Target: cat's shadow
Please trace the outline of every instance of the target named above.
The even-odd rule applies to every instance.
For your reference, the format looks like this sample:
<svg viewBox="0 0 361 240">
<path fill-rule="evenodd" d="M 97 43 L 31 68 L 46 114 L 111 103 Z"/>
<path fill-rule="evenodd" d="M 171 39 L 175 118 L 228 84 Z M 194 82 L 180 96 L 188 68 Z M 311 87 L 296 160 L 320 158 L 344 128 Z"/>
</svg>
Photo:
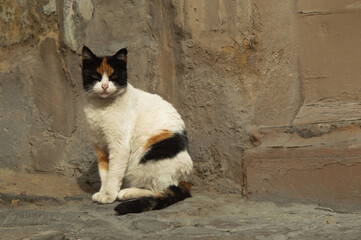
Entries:
<svg viewBox="0 0 361 240">
<path fill-rule="evenodd" d="M 98 172 L 98 162 L 96 161 L 94 161 L 87 170 L 83 172 L 81 176 L 77 178 L 77 182 L 79 186 L 83 191 L 87 193 L 92 194 L 96 192 L 100 189 L 101 181 L 100 183 L 100 178 Z"/>
</svg>

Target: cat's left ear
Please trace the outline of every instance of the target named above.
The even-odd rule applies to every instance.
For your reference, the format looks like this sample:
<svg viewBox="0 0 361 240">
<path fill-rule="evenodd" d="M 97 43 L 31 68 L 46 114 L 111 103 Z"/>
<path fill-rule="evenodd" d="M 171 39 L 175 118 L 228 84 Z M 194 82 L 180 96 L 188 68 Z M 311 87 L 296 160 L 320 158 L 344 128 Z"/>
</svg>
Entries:
<svg viewBox="0 0 361 240">
<path fill-rule="evenodd" d="M 95 56 L 89 48 L 85 46 L 83 46 L 82 53 L 82 58 L 83 62 L 85 60 L 92 60 Z"/>
<path fill-rule="evenodd" d="M 127 54 L 128 52 L 126 48 L 124 48 L 120 50 L 114 55 L 115 58 L 122 61 L 127 62 Z"/>
</svg>

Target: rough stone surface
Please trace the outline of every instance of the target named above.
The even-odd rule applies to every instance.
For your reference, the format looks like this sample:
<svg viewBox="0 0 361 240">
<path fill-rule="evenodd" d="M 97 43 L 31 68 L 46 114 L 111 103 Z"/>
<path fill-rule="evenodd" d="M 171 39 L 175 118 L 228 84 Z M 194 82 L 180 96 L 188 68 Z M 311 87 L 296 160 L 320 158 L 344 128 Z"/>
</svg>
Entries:
<svg viewBox="0 0 361 240">
<path fill-rule="evenodd" d="M 298 1 L 300 48 L 300 74 L 302 83 L 304 99 L 307 104 L 321 100 L 326 100 L 335 99 L 339 100 L 360 101 L 360 93 L 361 89 L 358 85 L 361 71 L 359 65 L 356 60 L 361 58 L 361 49 L 360 47 L 361 29 L 356 25 L 361 19 L 360 1 L 335 1 L 331 4 L 326 0 L 321 0 L 316 2 L 308 0 Z"/>
<path fill-rule="evenodd" d="M 48 14 L 44 14 L 43 7 L 48 2 L 47 0 L 33 1 L 25 1 L 3 0 L 0 5 L 0 47 L 5 47 L 12 48 L 14 45 L 30 43 L 38 43 L 39 39 L 43 36 L 50 33 L 57 32 L 57 24 L 55 15 L 50 13 L 45 7 L 44 11 Z"/>
<path fill-rule="evenodd" d="M 266 179 L 273 179 L 276 190 L 270 199 L 296 199 L 300 201 L 324 199 L 342 192 L 345 201 L 332 197 L 334 204 L 356 199 L 359 192 L 358 178 L 353 176 L 359 167 L 356 157 L 361 140 L 352 133 L 354 126 L 332 129 L 349 121 L 361 120 L 359 83 L 360 69 L 357 64 L 360 57 L 360 5 L 358 0 L 319 0 L 278 1 L 248 0 L 223 1 L 215 0 L 126 1 L 106 0 L 63 1 L 57 0 L 25 1 L 3 0 L 0 7 L 0 168 L 9 169 L 17 174 L 43 172 L 77 178 L 78 187 L 85 189 L 94 188 L 98 182 L 95 157 L 89 140 L 82 110 L 85 101 L 81 83 L 80 50 L 85 43 L 98 55 L 112 54 L 124 46 L 129 50 L 129 82 L 144 90 L 161 95 L 179 110 L 188 128 L 191 155 L 196 165 L 192 181 L 194 188 L 224 193 L 261 192 L 268 187 Z M 302 161 L 289 161 L 293 153 L 310 157 L 311 152 L 324 153 L 322 160 L 304 157 Z M 341 178 L 344 171 L 348 173 L 344 181 L 333 180 L 336 189 L 327 188 L 326 181 L 332 172 Z M 271 163 L 275 158 L 272 154 L 278 154 L 278 163 L 287 174 L 280 177 Z M 308 189 L 303 182 L 309 177 L 318 183 Z M 283 191 L 292 188 L 289 183 L 304 187 L 305 191 Z M 279 135 L 279 130 L 263 131 L 277 127 L 291 132 Z M 265 178 L 262 171 L 268 165 L 271 177 Z M 270 141 L 280 148 L 268 151 Z M 319 188 L 329 189 L 320 195 L 315 194 Z M 293 165 L 303 170 L 294 175 Z M 302 146 L 291 141 L 302 138 Z M 301 146 L 295 151 L 287 145 Z M 349 168 L 350 158 L 355 169 Z M 289 181 L 291 176 L 296 176 L 293 181 Z M 335 139 L 336 135 L 345 141 Z"/>
<path fill-rule="evenodd" d="M 290 203 L 276 205 L 270 202 L 256 202 L 247 200 L 239 194 L 233 194 L 201 193 L 193 191 L 193 197 L 187 199 L 162 210 L 122 216 L 116 216 L 113 208 L 118 204 L 100 205 L 91 201 L 91 195 L 95 190 L 90 189 L 86 192 L 75 184 L 75 179 L 52 174 L 38 173 L 12 172 L 1 170 L 0 192 L 0 239 L 4 240 L 25 239 L 39 240 L 46 239 L 81 239 L 85 240 L 90 239 L 260 239 L 335 239 L 356 240 L 361 237 L 361 211 L 354 211 L 348 213 L 319 205 L 310 205 Z"/>
<path fill-rule="evenodd" d="M 256 202 L 243 200 L 240 195 L 195 194 L 193 197 L 162 210 L 122 216 L 115 216 L 113 209 L 116 204 L 100 205 L 89 202 L 90 194 L 76 200 L 72 199 L 63 200 L 60 204 L 48 203 L 41 205 L 34 205 L 20 201 L 16 207 L 9 208 L 8 203 L 0 204 L 0 238 L 5 240 L 22 239 L 31 239 L 35 240 L 46 239 L 144 239 L 273 239 L 335 239 L 356 240 L 360 238 L 361 234 L 360 226 L 361 222 L 361 213 L 348 214 L 313 205 L 292 204 L 284 205 L 278 205 L 268 202 Z"/>
<path fill-rule="evenodd" d="M 352 211 L 360 208 L 361 182 L 359 173 L 361 169 L 361 121 L 356 121 L 335 122 L 331 125 L 325 123 L 278 127 L 260 129 L 261 143 L 258 147 L 247 150 L 245 156 L 245 166 L 247 177 L 246 192 L 251 199 L 270 199 L 280 201 L 286 201 L 295 200 L 316 203 L 332 207 L 341 211 Z"/>
<path fill-rule="evenodd" d="M 319 203 L 345 211 L 351 211 L 359 208 L 360 204 L 361 186 L 358 172 L 361 166 L 360 157 L 361 153 L 360 124 L 361 115 L 360 106 L 360 89 L 358 85 L 360 70 L 355 59 L 360 59 L 360 29 L 354 25 L 361 16 L 360 5 L 358 1 L 322 1 L 298 0 L 296 5 L 297 10 L 299 55 L 299 64 L 298 68 L 302 92 L 302 105 L 292 121 L 288 124 L 279 124 L 272 126 L 254 128 L 250 131 L 254 147 L 246 150 L 244 157 L 244 166 L 246 177 L 245 192 L 252 199 L 269 199 L 280 201 L 287 201 L 294 200 L 308 202 Z"/>
<path fill-rule="evenodd" d="M 271 13 L 270 5 L 248 1 L 116 1 L 108 0 L 80 1 L 19 1 L 2 5 L 2 49 L 0 61 L 1 85 L 1 137 L 1 167 L 18 170 L 55 172 L 96 182 L 98 178 L 94 169 L 95 159 L 87 133 L 82 108 L 84 102 L 80 71 L 80 50 L 84 43 L 98 54 L 112 54 L 122 47 L 127 47 L 129 51 L 129 82 L 142 89 L 159 94 L 176 106 L 186 122 L 190 140 L 190 151 L 195 163 L 195 173 L 193 182 L 196 187 L 207 188 L 222 192 L 241 192 L 243 181 L 242 159 L 244 149 L 250 145 L 246 128 L 256 118 L 258 123 L 265 119 L 270 123 L 278 121 L 287 123 L 291 121 L 299 100 L 296 71 L 296 60 L 292 43 L 294 34 L 291 4 L 273 6 Z M 278 41 L 270 26 L 279 22 L 269 22 L 278 7 L 287 17 L 276 21 L 292 23 L 282 36 L 282 41 Z M 287 93 L 274 100 L 268 92 L 272 89 Z M 277 116 L 263 104 L 266 100 L 279 112 Z M 279 63 L 268 71 L 275 57 Z M 292 101 L 292 107 L 283 108 Z"/>
</svg>

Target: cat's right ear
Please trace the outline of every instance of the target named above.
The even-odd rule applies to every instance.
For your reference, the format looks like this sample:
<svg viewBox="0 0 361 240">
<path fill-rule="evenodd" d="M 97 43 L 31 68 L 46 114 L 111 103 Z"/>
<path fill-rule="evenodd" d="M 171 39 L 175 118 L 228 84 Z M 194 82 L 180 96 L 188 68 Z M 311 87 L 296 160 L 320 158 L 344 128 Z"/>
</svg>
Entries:
<svg viewBox="0 0 361 240">
<path fill-rule="evenodd" d="M 117 52 L 114 56 L 116 59 L 126 62 L 127 62 L 127 54 L 128 52 L 126 48 L 123 48 Z"/>
<path fill-rule="evenodd" d="M 91 60 L 95 58 L 95 56 L 88 47 L 84 46 L 83 45 L 82 54 L 82 59 L 83 61 L 87 60 Z"/>
</svg>

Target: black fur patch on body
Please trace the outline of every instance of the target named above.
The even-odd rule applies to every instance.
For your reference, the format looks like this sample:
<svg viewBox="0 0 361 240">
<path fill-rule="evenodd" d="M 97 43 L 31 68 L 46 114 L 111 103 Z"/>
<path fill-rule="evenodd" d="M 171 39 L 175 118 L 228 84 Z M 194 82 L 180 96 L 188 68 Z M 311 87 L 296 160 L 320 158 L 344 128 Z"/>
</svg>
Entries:
<svg viewBox="0 0 361 240">
<path fill-rule="evenodd" d="M 187 135 L 185 130 L 181 133 L 175 133 L 172 137 L 168 138 L 156 143 L 150 147 L 150 150 L 144 155 L 140 161 L 140 163 L 144 164 L 148 161 L 153 160 L 155 161 L 174 157 L 180 152 L 186 150 L 188 147 L 188 140 Z"/>
<path fill-rule="evenodd" d="M 179 186 L 171 185 L 165 192 L 161 193 L 161 196 L 156 197 L 150 196 L 152 197 L 144 197 L 122 201 L 118 206 L 116 206 L 114 210 L 120 215 L 124 215 L 130 213 L 139 213 L 152 210 L 157 210 L 162 209 L 175 203 L 183 200 L 186 198 L 191 197 L 190 190 L 189 188 L 182 184 L 179 184 Z"/>
</svg>

